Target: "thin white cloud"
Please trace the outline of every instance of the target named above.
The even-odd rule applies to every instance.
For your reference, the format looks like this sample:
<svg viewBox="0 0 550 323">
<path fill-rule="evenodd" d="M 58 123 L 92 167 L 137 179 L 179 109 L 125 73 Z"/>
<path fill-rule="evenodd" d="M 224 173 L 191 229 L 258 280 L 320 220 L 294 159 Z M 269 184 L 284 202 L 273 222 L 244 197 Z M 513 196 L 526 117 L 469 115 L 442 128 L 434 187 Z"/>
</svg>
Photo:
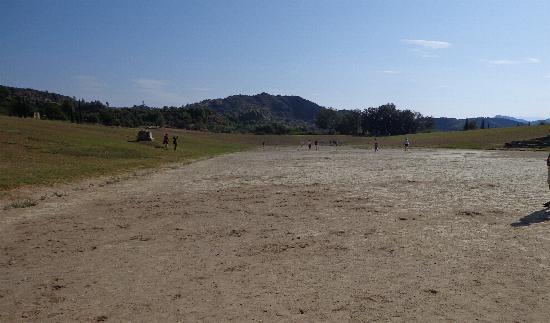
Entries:
<svg viewBox="0 0 550 323">
<path fill-rule="evenodd" d="M 385 74 L 396 75 L 401 73 L 400 71 L 394 70 L 382 70 L 384 71 L 380 71 Z"/>
<path fill-rule="evenodd" d="M 450 42 L 442 41 L 431 40 L 417 39 L 404 39 L 403 42 L 412 45 L 421 47 L 427 49 L 432 50 L 439 49 L 443 49 L 451 47 L 452 44 Z"/>
<path fill-rule="evenodd" d="M 492 65 L 509 65 L 530 64 L 536 64 L 540 63 L 540 60 L 536 58 L 530 57 L 521 60 L 507 59 L 500 59 L 486 60 L 484 59 L 480 61 L 485 62 Z"/>
<path fill-rule="evenodd" d="M 167 89 L 168 85 L 169 85 L 167 81 L 147 78 L 141 78 L 133 80 L 135 86 L 140 93 L 144 98 L 143 99 L 147 102 L 151 102 L 158 105 L 180 105 L 184 102 L 186 102 L 186 97 L 180 94 L 171 92 Z"/>
<path fill-rule="evenodd" d="M 548 74 L 543 77 L 549 79 L 550 79 L 550 74 Z"/>
</svg>

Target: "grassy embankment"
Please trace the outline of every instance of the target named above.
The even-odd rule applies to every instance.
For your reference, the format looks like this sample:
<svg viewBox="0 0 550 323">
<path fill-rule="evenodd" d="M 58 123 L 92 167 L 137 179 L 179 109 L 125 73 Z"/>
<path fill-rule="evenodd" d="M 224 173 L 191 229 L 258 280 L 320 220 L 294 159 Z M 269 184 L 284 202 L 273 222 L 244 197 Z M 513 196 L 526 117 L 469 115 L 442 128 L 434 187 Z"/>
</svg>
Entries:
<svg viewBox="0 0 550 323">
<path fill-rule="evenodd" d="M 518 127 L 491 129 L 483 129 L 467 131 L 422 133 L 407 135 L 383 137 L 377 138 L 382 148 L 386 147 L 401 147 L 406 137 L 410 139 L 413 147 L 436 148 L 467 149 L 490 149 L 503 148 L 504 143 L 516 140 L 523 140 L 546 136 L 550 126 L 546 126 Z M 336 135 L 332 136 L 301 135 L 299 136 L 257 136 L 257 141 L 265 140 L 266 144 L 295 145 L 308 140 L 318 140 L 327 143 L 331 140 L 338 140 L 344 144 L 364 148 L 372 148 L 375 139 L 371 137 L 357 137 Z"/>
<path fill-rule="evenodd" d="M 163 164 L 189 161 L 195 159 L 254 148 L 260 145 L 262 141 L 269 145 L 295 145 L 308 140 L 318 140 L 326 143 L 336 139 L 347 145 L 371 148 L 374 139 L 367 137 L 302 135 L 298 136 L 265 136 L 205 133 L 171 129 L 157 129 L 152 132 L 158 143 L 164 132 L 180 137 L 178 151 L 160 149 L 158 144 L 150 144 L 131 142 L 135 137 L 138 129 L 108 127 L 92 125 L 80 125 L 63 122 L 13 118 L 0 115 L 0 192 L 25 185 L 49 184 L 82 178 L 111 174 L 130 169 L 155 167 Z M 521 127 L 454 132 L 423 133 L 408 136 L 414 147 L 487 149 L 500 148 L 505 142 L 545 136 L 548 132 L 548 125 L 535 127 Z M 394 136 L 377 138 L 382 148 L 401 146 L 405 136 Z"/>
<path fill-rule="evenodd" d="M 380 138 L 378 139 L 382 146 L 390 146 L 394 147 L 402 145 L 407 136 L 410 140 L 413 147 L 438 148 L 465 149 L 494 149 L 503 148 L 504 143 L 519 140 L 524 140 L 531 139 L 548 135 L 548 130 L 550 126 L 546 125 L 527 127 L 529 126 L 489 129 L 482 129 L 466 131 L 424 133 L 402 136 L 395 136 Z M 372 143 L 373 139 L 368 142 Z"/>
<path fill-rule="evenodd" d="M 0 116 L 0 191 L 25 185 L 46 184 L 115 173 L 130 169 L 155 167 L 163 164 L 189 161 L 195 159 L 243 150 L 252 147 L 244 140 L 233 140 L 231 136 L 203 133 L 170 130 L 170 133 L 179 135 L 179 146 L 176 152 L 159 148 L 159 144 L 128 142 L 135 139 L 138 129 L 108 127 L 91 125 L 80 125 L 64 122 L 24 119 Z M 157 141 L 162 138 L 162 130 L 154 130 L 154 136 Z"/>
</svg>

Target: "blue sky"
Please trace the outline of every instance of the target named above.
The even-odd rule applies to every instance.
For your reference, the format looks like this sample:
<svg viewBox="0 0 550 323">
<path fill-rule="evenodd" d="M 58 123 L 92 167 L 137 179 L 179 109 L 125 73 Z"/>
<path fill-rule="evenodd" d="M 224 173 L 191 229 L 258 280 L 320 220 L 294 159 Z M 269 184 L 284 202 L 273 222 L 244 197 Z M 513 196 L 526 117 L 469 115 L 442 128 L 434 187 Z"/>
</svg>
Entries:
<svg viewBox="0 0 550 323">
<path fill-rule="evenodd" d="M 468 1 L 444 0 L 281 0 L 273 1 L 251 0 L 213 1 L 203 0 L 157 1 L 1 0 L 0 5 L 0 84 L 41 89 L 83 98 L 107 101 L 114 107 L 145 103 L 152 106 L 177 105 L 236 94 L 270 93 L 302 96 L 324 106 L 338 108 L 364 108 L 389 102 L 430 115 L 460 117 L 507 115 L 527 117 L 550 117 L 550 1 L 474 0 Z"/>
</svg>

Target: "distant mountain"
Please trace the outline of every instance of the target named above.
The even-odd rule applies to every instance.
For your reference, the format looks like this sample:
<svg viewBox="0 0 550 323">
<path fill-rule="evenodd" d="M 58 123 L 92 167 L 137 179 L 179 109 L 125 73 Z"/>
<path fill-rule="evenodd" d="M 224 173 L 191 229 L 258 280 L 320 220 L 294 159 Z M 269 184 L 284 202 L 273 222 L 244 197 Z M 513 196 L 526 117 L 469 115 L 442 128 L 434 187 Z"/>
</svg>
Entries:
<svg viewBox="0 0 550 323">
<path fill-rule="evenodd" d="M 79 122 L 100 123 L 108 125 L 135 127 L 145 125 L 166 125 L 172 127 L 230 132 L 246 132 L 295 131 L 303 133 L 319 130 L 314 121 L 321 111 L 329 111 L 320 105 L 298 96 L 272 95 L 264 92 L 256 95 L 235 95 L 224 98 L 205 100 L 180 107 L 168 107 L 157 109 L 144 106 L 137 106 L 126 108 L 111 108 L 98 101 L 90 102 L 78 101 L 68 96 L 44 91 L 4 86 L 0 86 L 0 114 L 9 114 L 18 98 L 24 98 L 28 109 L 24 114 L 28 115 L 35 111 L 40 112 L 41 116 L 50 119 L 73 120 L 78 119 Z M 494 128 L 512 127 L 530 123 L 525 120 L 506 116 L 498 115 L 492 118 L 468 118 L 469 122 L 475 120 L 477 127 Z M 443 118 L 433 118 L 436 131 L 463 131 L 466 119 Z M 340 122 L 346 122 L 356 129 L 360 123 L 349 118 L 356 117 L 351 110 L 338 110 Z M 531 121 L 532 125 L 544 122 L 550 125 L 550 119 L 538 121 Z M 64 102 L 66 106 L 60 111 Z M 272 128 L 264 131 L 265 127 Z"/>
<path fill-rule="evenodd" d="M 526 122 L 515 121 L 508 118 L 498 117 L 490 118 L 486 118 L 478 117 L 476 118 L 468 118 L 469 121 L 475 121 L 478 128 L 481 128 L 483 123 L 485 124 L 485 128 L 497 128 L 514 127 L 520 125 L 525 125 Z M 440 131 L 456 131 L 463 130 L 465 125 L 466 119 L 447 118 L 441 117 L 443 118 L 434 118 L 435 128 Z"/>
<path fill-rule="evenodd" d="M 264 92 L 256 95 L 235 95 L 227 97 L 223 99 L 216 99 L 206 100 L 185 106 L 185 108 L 207 108 L 223 115 L 228 116 L 243 122 L 281 121 L 287 123 L 293 123 L 300 122 L 313 125 L 315 118 L 319 112 L 323 108 L 315 103 L 298 96 L 290 96 L 272 95 Z"/>
<path fill-rule="evenodd" d="M 78 122 L 99 123 L 108 125 L 136 127 L 144 125 L 164 125 L 173 127 L 224 132 L 259 132 L 270 133 L 277 132 L 282 133 L 291 131 L 304 132 L 310 132 L 316 129 L 315 118 L 324 107 L 298 96 L 286 96 L 263 93 L 255 95 L 235 95 L 224 98 L 205 100 L 179 107 L 152 108 L 142 105 L 138 106 L 117 108 L 109 107 L 99 101 L 87 102 L 82 100 L 78 101 L 70 97 L 50 92 L 10 87 L 0 85 L 0 114 L 6 114 L 24 116 L 29 116 L 38 111 L 43 119 L 74 120 L 76 116 Z"/>
<path fill-rule="evenodd" d="M 499 115 L 497 115 L 493 118 L 504 119 L 508 119 L 516 122 L 525 123 L 529 123 L 529 121 L 527 120 L 517 118 L 509 116 Z"/>
</svg>

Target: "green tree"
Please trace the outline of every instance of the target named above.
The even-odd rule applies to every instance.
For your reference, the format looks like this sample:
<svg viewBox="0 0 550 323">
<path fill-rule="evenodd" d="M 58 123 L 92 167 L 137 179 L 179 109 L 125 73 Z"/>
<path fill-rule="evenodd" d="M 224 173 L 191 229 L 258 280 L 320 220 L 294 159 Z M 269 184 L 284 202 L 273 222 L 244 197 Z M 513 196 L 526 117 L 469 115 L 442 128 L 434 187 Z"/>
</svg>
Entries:
<svg viewBox="0 0 550 323">
<path fill-rule="evenodd" d="M 14 116 L 23 117 L 29 117 L 32 111 L 31 106 L 25 98 L 17 97 L 12 102 L 12 106 L 11 108 L 10 115 Z"/>
<path fill-rule="evenodd" d="M 318 114 L 315 120 L 317 126 L 322 129 L 327 130 L 331 133 L 335 131 L 337 126 L 340 121 L 340 117 L 338 113 L 335 109 L 330 108 L 326 109 L 321 109 Z"/>
<path fill-rule="evenodd" d="M 362 116 L 360 110 L 345 110 L 340 113 L 341 117 L 337 120 L 339 120 L 338 126 L 337 124 L 336 129 L 339 133 L 347 135 L 357 135 L 362 133 L 361 125 L 362 123 Z"/>
<path fill-rule="evenodd" d="M 68 117 L 68 120 L 69 118 L 71 122 L 75 122 L 75 108 L 73 103 L 67 100 L 66 100 L 62 102 L 61 109 L 64 115 Z"/>
<path fill-rule="evenodd" d="M 470 130 L 474 130 L 478 128 L 477 124 L 475 119 L 473 120 L 466 119 L 465 123 L 464 128 L 465 131 Z"/>
<path fill-rule="evenodd" d="M 45 105 L 45 114 L 47 119 L 54 120 L 67 120 L 67 117 L 63 112 L 59 104 L 54 103 L 50 102 Z"/>
</svg>

